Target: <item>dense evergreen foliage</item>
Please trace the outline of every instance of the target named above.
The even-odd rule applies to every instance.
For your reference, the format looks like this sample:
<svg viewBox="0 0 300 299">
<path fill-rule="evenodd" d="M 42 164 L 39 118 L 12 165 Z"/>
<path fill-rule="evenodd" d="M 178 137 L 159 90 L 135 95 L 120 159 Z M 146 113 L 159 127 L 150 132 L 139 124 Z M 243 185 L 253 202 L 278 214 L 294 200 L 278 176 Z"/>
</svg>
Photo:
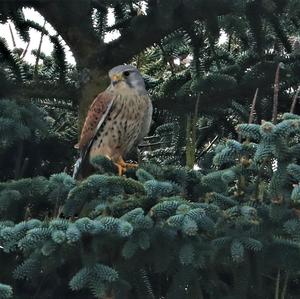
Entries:
<svg viewBox="0 0 300 299">
<path fill-rule="evenodd" d="M 26 49 L 15 48 L 11 50 L 4 39 L 0 40 L 0 299 L 57 298 L 153 299 L 200 298 L 206 299 L 299 298 L 300 249 L 300 160 L 300 120 L 297 102 L 300 70 L 299 26 L 300 6 L 297 0 L 277 0 L 229 1 L 225 0 L 147 1 L 86 1 L 9 0 L 0 2 L 0 23 L 10 21 L 24 41 L 30 42 L 29 30 L 33 29 L 49 37 L 55 48 L 49 56 L 37 49 L 32 52 L 38 60 L 34 66 L 26 62 Z M 119 63 L 132 63 L 142 71 L 155 108 L 150 135 L 130 158 L 141 162 L 137 170 L 128 170 L 124 176 L 117 176 L 115 166 L 100 156 L 92 162 L 98 172 L 82 181 L 76 181 L 70 176 L 76 154 L 73 148 L 88 104 L 98 92 L 107 86 L 106 70 Z M 53 36 L 42 26 L 24 17 L 23 7 L 34 7 L 58 32 Z M 76 61 L 76 67 L 68 64 L 63 40 L 68 43 Z M 104 42 L 106 35 L 117 29 L 122 37 L 108 43 Z M 115 23 L 109 26 L 108 15 L 114 15 Z M 227 37 L 221 44 L 220 36 Z"/>
<path fill-rule="evenodd" d="M 287 113 L 277 125 L 267 122 L 261 125 L 243 124 L 238 126 L 238 132 L 246 139 L 243 143 L 233 140 L 229 140 L 215 148 L 213 159 L 208 158 L 207 167 L 200 171 L 168 166 L 163 167 L 153 163 L 144 163 L 138 170 L 123 177 L 116 176 L 107 162 L 100 160 L 94 162 L 102 167 L 102 173 L 93 175 L 81 182 L 75 182 L 67 173 L 54 174 L 49 179 L 38 177 L 6 182 L 0 185 L 0 239 L 2 248 L 0 280 L 12 286 L 17 298 L 92 298 L 92 294 L 97 298 L 205 298 L 267 298 L 276 294 L 282 298 L 299 298 L 299 209 L 299 190 L 300 166 L 296 164 L 299 151 L 300 116 Z M 2 285 L 3 298 L 9 298 L 12 290 L 6 285 Z"/>
</svg>

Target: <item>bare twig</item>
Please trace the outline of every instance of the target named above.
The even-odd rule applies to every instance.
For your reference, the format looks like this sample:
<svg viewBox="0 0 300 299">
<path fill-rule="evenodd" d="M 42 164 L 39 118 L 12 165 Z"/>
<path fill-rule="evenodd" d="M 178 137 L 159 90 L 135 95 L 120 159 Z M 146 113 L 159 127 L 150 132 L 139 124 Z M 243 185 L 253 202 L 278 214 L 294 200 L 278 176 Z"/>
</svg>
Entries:
<svg viewBox="0 0 300 299">
<path fill-rule="evenodd" d="M 254 95 L 252 102 L 251 109 L 249 115 L 248 123 L 250 124 L 254 122 L 253 121 L 255 110 L 257 96 L 258 92 L 258 88 L 257 88 Z M 241 143 L 242 141 L 242 137 L 241 133 L 238 133 L 238 142 Z M 249 138 L 248 138 L 245 140 L 249 142 Z"/>
<path fill-rule="evenodd" d="M 259 89 L 257 88 L 254 95 L 252 102 L 251 110 L 250 111 L 248 123 L 251 124 L 253 123 L 254 116 L 256 104 L 257 97 Z M 239 132 L 238 134 L 238 140 L 241 144 L 242 138 L 242 136 Z M 251 140 L 248 138 L 247 137 L 246 142 L 248 142 Z"/>
<path fill-rule="evenodd" d="M 147 143 L 138 145 L 138 148 L 141 148 L 154 146 L 163 144 L 163 142 L 157 142 L 153 143 Z"/>
<path fill-rule="evenodd" d="M 278 105 L 278 101 L 279 85 L 279 79 L 280 63 L 279 63 L 276 70 L 275 78 L 274 89 L 273 104 L 272 121 L 273 124 L 276 124 L 277 122 Z"/>
<path fill-rule="evenodd" d="M 149 140 L 156 139 L 160 137 L 159 135 L 154 135 L 150 136 L 147 136 L 142 139 L 146 140 Z"/>
<path fill-rule="evenodd" d="M 20 141 L 18 144 L 16 157 L 15 160 L 14 178 L 16 179 L 20 179 L 21 177 L 21 172 L 22 162 L 24 151 L 24 145 L 23 141 Z"/>
<path fill-rule="evenodd" d="M 24 160 L 23 164 L 21 168 L 19 178 L 25 177 L 24 176 L 24 174 L 28 166 L 29 162 L 29 158 L 27 156 Z"/>
<path fill-rule="evenodd" d="M 64 109 L 73 110 L 73 109 L 69 104 L 53 103 L 46 101 L 41 101 L 43 105 L 50 107 L 52 107 L 60 109 Z"/>
<path fill-rule="evenodd" d="M 40 292 L 42 289 L 42 287 L 44 283 L 48 278 L 49 276 L 46 274 L 45 273 L 42 277 L 42 278 L 33 297 L 33 299 L 35 299 L 39 297 L 40 293 Z"/>
<path fill-rule="evenodd" d="M 199 132 L 200 130 L 204 130 L 210 128 L 212 126 L 204 126 L 200 128 L 198 128 Z"/>
<path fill-rule="evenodd" d="M 142 57 L 144 53 L 139 53 L 138 55 L 137 53 L 136 60 L 136 66 L 139 70 L 143 61 Z"/>
<path fill-rule="evenodd" d="M 11 26 L 9 22 L 8 27 L 9 25 L 9 30 L 11 35 L 13 46 L 15 49 L 16 45 L 14 36 Z"/>
<path fill-rule="evenodd" d="M 289 272 L 287 271 L 284 279 L 283 286 L 281 294 L 281 299 L 285 299 L 286 290 L 287 290 L 289 276 Z"/>
<path fill-rule="evenodd" d="M 186 165 L 190 168 L 192 168 L 193 163 L 193 159 L 191 157 L 192 138 L 191 134 L 192 120 L 190 115 L 187 116 L 186 129 Z"/>
<path fill-rule="evenodd" d="M 27 53 L 30 43 L 30 41 L 28 41 L 28 42 L 25 49 L 24 50 L 21 55 L 20 58 L 23 59 Z"/>
<path fill-rule="evenodd" d="M 259 191 L 260 181 L 263 175 L 264 169 L 268 162 L 268 160 L 266 159 L 264 159 L 259 168 L 258 173 L 256 176 L 255 183 L 255 190 L 254 201 L 259 201 L 259 193 L 260 193 Z"/>
<path fill-rule="evenodd" d="M 238 142 L 241 143 L 242 141 L 242 136 L 239 132 L 238 134 Z"/>
<path fill-rule="evenodd" d="M 280 282 L 280 269 L 278 269 L 276 282 L 275 293 L 274 299 L 279 299 Z"/>
<path fill-rule="evenodd" d="M 257 88 L 255 92 L 255 93 L 252 103 L 251 110 L 250 112 L 249 119 L 248 123 L 251 124 L 253 123 L 253 121 L 255 110 L 256 103 L 258 92 L 259 89 Z"/>
<path fill-rule="evenodd" d="M 209 144 L 199 155 L 199 157 L 201 157 L 210 150 L 210 149 L 217 140 L 219 137 L 218 135 L 214 137 L 214 138 Z"/>
<path fill-rule="evenodd" d="M 195 154 L 196 152 L 196 126 L 198 118 L 199 103 L 200 99 L 200 95 L 198 93 L 197 100 L 195 106 L 194 113 L 193 117 L 188 117 L 187 121 L 187 125 L 186 140 L 187 140 L 186 145 L 186 166 L 192 169 L 194 165 L 196 158 Z"/>
<path fill-rule="evenodd" d="M 230 52 L 231 52 L 231 47 L 233 38 L 233 34 L 229 34 L 228 37 L 227 51 Z"/>
<path fill-rule="evenodd" d="M 294 113 L 295 108 L 299 94 L 300 90 L 300 86 L 299 86 L 293 98 L 292 103 L 290 110 L 290 113 Z"/>
<path fill-rule="evenodd" d="M 199 103 L 200 101 L 200 95 L 198 95 L 197 98 L 195 106 L 193 121 L 193 126 L 192 131 L 193 129 L 193 135 L 197 134 L 196 133 L 196 124 L 198 120 Z M 195 140 L 195 135 L 194 138 Z"/>
<path fill-rule="evenodd" d="M 38 49 L 37 51 L 35 65 L 34 69 L 34 73 L 33 77 L 35 81 L 37 78 L 38 68 L 39 58 L 40 60 L 41 48 L 42 44 L 45 30 L 46 21 L 45 19 L 43 26 L 43 32 L 42 30 L 41 35 Z"/>
</svg>

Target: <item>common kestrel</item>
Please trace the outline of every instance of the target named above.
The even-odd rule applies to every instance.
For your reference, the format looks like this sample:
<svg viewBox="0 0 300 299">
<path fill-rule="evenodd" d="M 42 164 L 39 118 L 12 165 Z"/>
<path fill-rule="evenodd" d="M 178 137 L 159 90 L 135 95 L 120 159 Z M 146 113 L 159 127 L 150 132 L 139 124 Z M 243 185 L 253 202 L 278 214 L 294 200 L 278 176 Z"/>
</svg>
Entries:
<svg viewBox="0 0 300 299">
<path fill-rule="evenodd" d="M 99 155 L 105 156 L 112 160 L 117 166 L 120 174 L 122 174 L 128 164 L 124 162 L 123 157 L 146 136 L 149 130 L 152 117 L 152 103 L 145 88 L 145 84 L 141 75 L 137 69 L 130 65 L 119 65 L 109 71 L 109 75 L 111 83 L 106 90 L 98 95 L 90 106 L 81 134 L 79 142 L 75 147 L 80 150 L 80 157 L 75 166 L 74 173 L 74 177 L 82 176 L 82 170 L 84 165 L 88 161 Z"/>
</svg>

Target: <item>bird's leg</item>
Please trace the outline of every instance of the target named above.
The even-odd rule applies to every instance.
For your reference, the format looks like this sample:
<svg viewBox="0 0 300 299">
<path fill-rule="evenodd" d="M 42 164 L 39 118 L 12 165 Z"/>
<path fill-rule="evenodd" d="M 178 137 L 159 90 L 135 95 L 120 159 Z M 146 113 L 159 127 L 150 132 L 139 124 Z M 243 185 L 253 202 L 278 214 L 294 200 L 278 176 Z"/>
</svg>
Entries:
<svg viewBox="0 0 300 299">
<path fill-rule="evenodd" d="M 117 166 L 118 170 L 118 175 L 121 176 L 126 172 L 126 164 L 121 156 L 120 156 L 116 162 L 114 164 Z"/>
<path fill-rule="evenodd" d="M 124 165 L 125 161 L 124 163 L 123 159 L 118 159 L 115 163 L 112 158 L 108 155 L 104 155 L 104 157 L 111 161 L 111 163 L 112 163 L 117 167 L 118 171 L 118 175 L 120 176 L 124 174 L 126 170 L 126 167 Z"/>
<path fill-rule="evenodd" d="M 121 164 L 126 168 L 137 168 L 138 166 L 138 164 L 136 163 L 128 163 L 123 160 L 121 156 L 120 160 L 121 158 Z"/>
<path fill-rule="evenodd" d="M 138 166 L 138 164 L 132 163 L 126 163 L 121 156 L 120 156 L 115 164 L 118 168 L 118 173 L 119 175 L 123 175 L 126 172 L 127 168 L 137 168 Z"/>
</svg>

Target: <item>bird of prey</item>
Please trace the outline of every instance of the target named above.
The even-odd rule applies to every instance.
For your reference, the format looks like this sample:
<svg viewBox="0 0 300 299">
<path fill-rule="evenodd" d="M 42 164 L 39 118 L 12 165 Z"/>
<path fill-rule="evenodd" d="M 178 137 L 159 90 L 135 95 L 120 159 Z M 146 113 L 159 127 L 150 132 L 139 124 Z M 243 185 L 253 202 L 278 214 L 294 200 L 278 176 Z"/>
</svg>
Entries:
<svg viewBox="0 0 300 299">
<path fill-rule="evenodd" d="M 88 161 L 99 155 L 109 158 L 118 168 L 119 176 L 131 165 L 124 162 L 123 157 L 146 136 L 149 130 L 152 118 L 152 104 L 145 88 L 145 84 L 143 79 L 137 68 L 130 65 L 120 65 L 111 69 L 108 74 L 111 80 L 111 83 L 106 90 L 99 94 L 90 106 L 81 134 L 79 143 L 74 147 L 80 149 L 80 157 L 75 164 L 73 176 L 77 178 L 84 175 L 80 174 Z"/>
</svg>

